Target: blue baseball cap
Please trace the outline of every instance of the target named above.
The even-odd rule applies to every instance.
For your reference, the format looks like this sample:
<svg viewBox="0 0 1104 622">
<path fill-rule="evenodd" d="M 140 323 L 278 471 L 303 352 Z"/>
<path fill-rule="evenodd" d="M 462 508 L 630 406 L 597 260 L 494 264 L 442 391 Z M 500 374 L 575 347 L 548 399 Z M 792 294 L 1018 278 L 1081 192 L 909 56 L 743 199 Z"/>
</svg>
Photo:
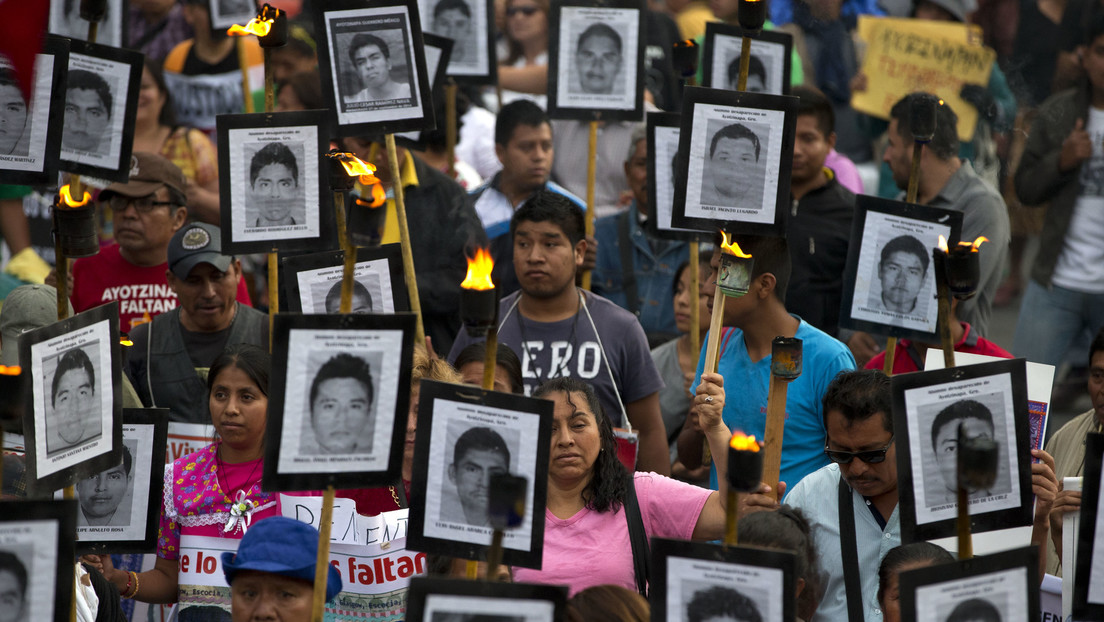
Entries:
<svg viewBox="0 0 1104 622">
<path fill-rule="evenodd" d="M 318 546 L 319 532 L 311 525 L 287 517 L 272 517 L 259 521 L 250 528 L 241 540 L 236 553 L 222 552 L 222 563 L 227 584 L 232 583 L 235 575 L 240 571 L 247 570 L 270 573 L 310 581 L 314 581 Z M 333 566 L 329 566 L 326 591 L 326 602 L 332 600 L 342 589 L 342 581 L 338 572 Z"/>
</svg>

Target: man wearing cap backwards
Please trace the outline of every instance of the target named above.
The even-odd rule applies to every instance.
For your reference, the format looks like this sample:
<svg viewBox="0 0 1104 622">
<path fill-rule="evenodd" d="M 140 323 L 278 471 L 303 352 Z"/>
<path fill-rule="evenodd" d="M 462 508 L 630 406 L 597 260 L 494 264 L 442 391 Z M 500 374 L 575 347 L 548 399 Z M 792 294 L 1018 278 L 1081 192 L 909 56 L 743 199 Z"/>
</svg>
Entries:
<svg viewBox="0 0 1104 622">
<path fill-rule="evenodd" d="M 248 530 L 241 540 L 236 553 L 224 552 L 221 556 L 226 582 L 231 586 L 232 622 L 268 620 L 283 622 L 307 622 L 311 621 L 313 590 L 317 553 L 318 531 L 309 525 L 293 519 L 277 516 L 260 521 Z M 331 565 L 328 569 L 325 596 L 326 603 L 332 601 L 342 589 L 342 581 L 336 568 Z"/>
<path fill-rule="evenodd" d="M 185 179 L 179 168 L 163 157 L 151 153 L 137 152 L 131 159 L 129 182 L 113 183 L 100 193 L 98 200 L 111 208 L 115 243 L 102 248 L 97 255 L 76 260 L 73 266 L 73 287 L 70 298 L 76 311 L 81 312 L 114 300 L 119 301 L 121 332 L 130 333 L 135 326 L 177 306 L 176 295 L 166 282 L 165 275 L 168 244 L 174 233 L 184 225 L 187 219 Z M 238 290 L 238 299 L 247 304 L 251 303 L 243 283 Z"/>
<path fill-rule="evenodd" d="M 210 362 L 229 345 L 245 342 L 268 348 L 268 320 L 265 314 L 234 299 L 242 274 L 239 260 L 222 254 L 219 228 L 203 223 L 194 223 L 177 230 L 168 244 L 168 285 L 179 298 L 179 306 L 135 328 L 131 335 L 134 346 L 129 349 L 125 369 L 146 406 L 170 408 L 170 420 L 191 423 L 209 423 L 209 414 L 205 378 Z"/>
</svg>

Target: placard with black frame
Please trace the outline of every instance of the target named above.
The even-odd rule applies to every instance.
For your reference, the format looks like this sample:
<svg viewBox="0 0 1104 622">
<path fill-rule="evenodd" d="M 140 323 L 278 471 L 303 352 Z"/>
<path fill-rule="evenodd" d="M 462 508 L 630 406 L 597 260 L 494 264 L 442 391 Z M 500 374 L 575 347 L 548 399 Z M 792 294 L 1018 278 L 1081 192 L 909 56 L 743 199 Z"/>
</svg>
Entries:
<svg viewBox="0 0 1104 622">
<path fill-rule="evenodd" d="M 0 570 L 8 570 L 12 576 L 23 576 L 27 578 L 23 590 L 5 591 L 4 605 L 12 620 L 32 620 L 36 622 L 69 622 L 72 605 L 75 565 L 74 539 L 76 530 L 77 501 L 73 500 L 4 501 L 5 511 L 0 512 Z"/>
<path fill-rule="evenodd" d="M 722 618 L 736 612 L 736 619 L 778 621 L 795 619 L 796 603 L 795 555 L 791 552 L 742 547 L 725 547 L 713 544 L 658 538 L 651 540 L 652 572 L 649 591 L 652 622 L 679 622 Z"/>
<path fill-rule="evenodd" d="M 991 489 L 974 491 L 969 496 L 972 529 L 975 533 L 1032 524 L 1033 505 L 1030 444 L 1025 359 L 1010 359 L 976 365 L 898 375 L 892 377 L 893 417 L 897 464 L 901 534 L 903 543 L 955 536 L 957 511 L 957 432 L 961 423 L 969 436 L 989 436 L 999 447 L 996 479 Z"/>
<path fill-rule="evenodd" d="M 359 0 L 330 0 L 315 9 L 316 38 L 319 42 L 318 57 L 323 96 L 337 136 L 360 136 L 416 130 L 434 129 L 435 125 L 430 80 L 426 68 L 418 6 L 416 0 L 374 0 L 369 7 Z"/>
<path fill-rule="evenodd" d="M 36 55 L 32 96 L 28 103 L 12 71 L 12 66 L 7 58 L 0 57 L 0 116 L 2 128 L 0 132 L 0 183 L 40 186 L 56 185 L 60 156 L 60 148 L 66 98 L 53 95 L 65 88 L 69 60 L 69 40 L 48 34 L 43 40 L 43 51 Z"/>
<path fill-rule="evenodd" d="M 764 30 L 751 35 L 751 50 L 746 87 L 746 92 L 785 95 L 790 94 L 793 38 L 790 34 L 778 31 Z M 706 23 L 702 62 L 703 86 L 720 89 L 736 90 L 742 51 L 742 40 L 746 33 L 739 25 L 717 22 Z"/>
<path fill-rule="evenodd" d="M 430 77 L 431 91 L 434 98 L 434 111 L 437 116 L 443 117 L 445 109 L 444 90 L 447 77 L 446 70 L 455 42 L 451 39 L 426 32 L 423 36 L 427 73 Z M 420 151 L 426 151 L 428 143 L 428 134 L 435 130 L 423 130 L 399 133 L 395 135 L 396 141 L 404 146 Z M 444 127 L 438 128 L 443 135 Z M 464 2 L 464 0 L 454 0 L 458 2 Z"/>
<path fill-rule="evenodd" d="M 71 173 L 91 176 L 100 179 L 126 183 L 129 178 L 137 105 L 145 56 L 138 52 L 79 41 L 71 41 L 65 88 L 64 122 L 60 148 L 60 169 Z"/>
<path fill-rule="evenodd" d="M 658 112 L 649 112 L 646 116 L 647 164 L 647 178 L 648 214 L 645 226 L 650 234 L 659 238 L 690 241 L 707 240 L 711 234 L 704 231 L 677 228 L 671 225 L 673 208 L 674 189 L 678 159 L 678 147 L 681 117 L 678 113 Z"/>
<path fill-rule="evenodd" d="M 333 314 L 338 312 L 344 255 L 342 251 L 329 251 L 322 253 L 282 257 L 282 280 L 289 310 L 296 313 Z M 406 312 L 411 309 L 404 279 L 400 244 L 389 244 L 374 248 L 358 247 L 354 273 L 353 312 L 387 313 Z"/>
<path fill-rule="evenodd" d="M 275 317 L 272 387 L 270 396 L 262 486 L 265 491 L 294 491 L 328 487 L 349 488 L 394 484 L 400 472 L 409 402 L 415 318 L 411 313 L 388 315 L 300 315 L 280 314 Z"/>
<path fill-rule="evenodd" d="M 843 283 L 840 322 L 842 327 L 902 338 L 936 340 L 938 333 L 938 308 L 936 294 L 936 270 L 932 263 L 932 254 L 942 234 L 951 246 L 959 240 L 963 219 L 962 212 L 897 201 L 866 195 L 858 195 Z"/>
<path fill-rule="evenodd" d="M 431 33 L 455 41 L 446 69 L 447 75 L 454 78 L 458 83 L 473 84 L 495 84 L 497 80 L 497 69 L 494 19 L 495 9 L 493 0 L 419 0 L 419 10 L 421 15 L 423 36 Z"/>
<path fill-rule="evenodd" d="M 1073 591 L 1072 615 L 1074 620 L 1085 620 L 1104 619 L 1104 541 L 1104 521 L 1099 510 L 1104 482 L 1101 471 L 1104 458 L 1104 434 L 1089 433 L 1086 438 L 1084 458 L 1080 523 L 1077 539 L 1076 569 Z M 1067 553 L 1066 560 L 1071 554 Z"/>
<path fill-rule="evenodd" d="M 417 576 L 412 578 L 407 596 L 407 619 L 429 622 L 465 622 L 482 621 L 505 622 L 556 622 L 562 620 L 566 611 L 568 590 L 565 586 L 477 581 L 432 577 Z"/>
<path fill-rule="evenodd" d="M 225 254 L 241 254 L 280 251 L 311 250 L 335 247 L 334 216 L 325 195 L 328 190 L 320 184 L 317 172 L 329 164 L 322 161 L 328 147 L 329 135 L 325 110 L 253 114 L 219 115 L 217 121 L 219 155 L 222 249 Z"/>
<path fill-rule="evenodd" d="M 161 474 L 166 450 L 169 409 L 153 408 L 149 409 L 127 408 L 123 412 L 122 436 L 123 456 L 121 463 L 77 482 L 75 486 L 75 496 L 79 506 L 77 514 L 77 554 L 100 553 L 154 553 L 157 544 L 164 478 Z M 54 498 L 63 498 L 59 490 Z"/>
<path fill-rule="evenodd" d="M 549 18 L 547 111 L 550 118 L 589 121 L 639 121 L 643 119 L 644 64 L 645 46 L 643 9 L 640 4 L 629 0 L 588 1 L 584 0 L 553 1 Z"/>
<path fill-rule="evenodd" d="M 484 390 L 478 387 L 449 384 L 423 380 L 420 385 L 418 417 L 412 478 L 408 546 L 413 550 L 468 559 L 484 559 L 491 543 L 492 531 L 487 518 L 487 479 L 491 474 L 504 472 L 523 477 L 529 482 L 525 513 L 521 527 L 505 532 L 502 564 L 537 569 L 541 567 L 553 405 L 550 401 Z"/>
<path fill-rule="evenodd" d="M 898 576 L 901 620 L 905 622 L 976 620 L 1000 620 L 1004 622 L 1035 622 L 1040 620 L 1040 598 L 1037 548 L 1032 546 L 937 565 L 902 571 Z"/>
<path fill-rule="evenodd" d="M 121 362 L 118 302 L 113 301 L 56 323 L 21 334 L 19 342 L 20 363 L 25 373 L 30 372 L 23 425 L 26 449 L 26 477 L 28 492 L 48 494 L 122 462 L 122 437 Z"/>
<path fill-rule="evenodd" d="M 80 17 L 81 0 L 50 0 L 50 9 L 48 25 L 48 33 L 74 40 L 87 41 L 89 22 Z M 137 49 L 134 45 L 124 40 L 128 29 L 128 21 L 129 3 L 125 0 L 105 0 L 106 9 L 103 19 L 98 22 L 97 35 L 97 43 L 113 47 L 129 47 Z"/>
<path fill-rule="evenodd" d="M 232 26 L 236 24 L 244 26 L 259 13 L 258 5 L 256 0 L 207 0 L 207 7 L 212 32 L 224 33 Z"/>
<path fill-rule="evenodd" d="M 711 231 L 722 228 L 752 235 L 783 235 L 785 206 L 789 204 L 790 184 L 797 99 L 785 96 L 688 87 L 684 93 L 679 141 L 678 174 L 676 178 L 672 226 Z"/>
</svg>

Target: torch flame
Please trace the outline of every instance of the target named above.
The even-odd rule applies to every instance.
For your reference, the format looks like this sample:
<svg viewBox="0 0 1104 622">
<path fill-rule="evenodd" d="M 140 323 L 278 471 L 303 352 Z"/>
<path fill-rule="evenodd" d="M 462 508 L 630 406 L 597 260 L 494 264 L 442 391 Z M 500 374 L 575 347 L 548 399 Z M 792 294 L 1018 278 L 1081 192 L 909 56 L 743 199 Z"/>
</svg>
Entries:
<svg viewBox="0 0 1104 622">
<path fill-rule="evenodd" d="M 129 347 L 134 345 L 133 342 L 126 333 L 123 333 L 120 338 L 120 344 L 123 346 Z"/>
<path fill-rule="evenodd" d="M 230 35 L 256 35 L 260 38 L 268 35 L 274 23 L 276 18 L 280 13 L 279 9 L 274 8 L 267 4 L 265 4 L 260 14 L 252 19 L 243 27 L 235 24 L 230 27 L 227 32 Z"/>
<path fill-rule="evenodd" d="M 965 242 L 959 242 L 959 246 L 971 247 L 972 252 L 978 252 L 978 249 L 981 244 L 989 241 L 987 237 L 983 236 L 978 236 L 973 243 Z"/>
<path fill-rule="evenodd" d="M 21 374 L 21 367 L 17 365 L 15 366 L 10 366 L 0 365 L 0 375 L 16 376 Z"/>
<path fill-rule="evenodd" d="M 63 202 L 66 207 L 77 208 L 85 206 L 91 199 L 91 194 L 85 191 L 82 200 L 78 201 L 74 200 L 71 194 L 70 185 L 61 186 L 59 193 Z"/>
<path fill-rule="evenodd" d="M 493 265 L 493 259 L 488 249 L 481 248 L 477 250 L 475 257 L 468 259 L 468 268 L 466 277 L 461 285 L 462 288 L 483 291 L 493 289 L 494 285 L 491 276 Z"/>
<path fill-rule="evenodd" d="M 943 235 L 939 235 L 938 240 L 938 248 L 945 253 L 949 252 L 946 239 Z"/>
<path fill-rule="evenodd" d="M 723 252 L 742 258 L 751 258 L 751 254 L 745 254 L 740 247 L 735 241 L 730 241 L 730 238 L 728 234 L 722 230 L 723 240 L 721 246 Z"/>
<path fill-rule="evenodd" d="M 736 432 L 732 437 L 730 441 L 730 447 L 736 450 L 758 452 L 760 449 L 760 445 L 756 440 L 754 436 L 749 436 L 745 435 L 741 432 Z"/>
<path fill-rule="evenodd" d="M 356 203 L 374 208 L 378 207 L 386 201 L 386 194 L 379 179 L 374 174 L 377 168 L 372 164 L 360 159 L 352 153 L 343 152 L 327 154 L 327 157 L 332 157 L 338 160 L 349 176 L 357 176 L 361 184 L 371 187 L 372 201 L 368 202 L 358 198 Z"/>
</svg>

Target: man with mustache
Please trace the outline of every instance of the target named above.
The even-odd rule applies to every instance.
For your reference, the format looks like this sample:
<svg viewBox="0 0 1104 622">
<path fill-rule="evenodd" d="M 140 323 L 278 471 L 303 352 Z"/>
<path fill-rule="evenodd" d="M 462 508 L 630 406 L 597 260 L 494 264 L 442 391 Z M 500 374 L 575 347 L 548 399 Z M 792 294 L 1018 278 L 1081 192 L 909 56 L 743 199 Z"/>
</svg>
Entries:
<svg viewBox="0 0 1104 622">
<path fill-rule="evenodd" d="M 169 420 L 190 423 L 210 423 L 210 416 L 205 379 L 209 364 L 229 345 L 247 342 L 265 348 L 269 344 L 267 315 L 234 298 L 242 286 L 242 271 L 239 259 L 222 254 L 220 228 L 203 223 L 193 223 L 177 230 L 168 245 L 167 284 L 179 299 L 179 306 L 134 329 L 130 334 L 134 345 L 128 352 L 125 369 L 146 407 L 170 408 Z"/>
</svg>

